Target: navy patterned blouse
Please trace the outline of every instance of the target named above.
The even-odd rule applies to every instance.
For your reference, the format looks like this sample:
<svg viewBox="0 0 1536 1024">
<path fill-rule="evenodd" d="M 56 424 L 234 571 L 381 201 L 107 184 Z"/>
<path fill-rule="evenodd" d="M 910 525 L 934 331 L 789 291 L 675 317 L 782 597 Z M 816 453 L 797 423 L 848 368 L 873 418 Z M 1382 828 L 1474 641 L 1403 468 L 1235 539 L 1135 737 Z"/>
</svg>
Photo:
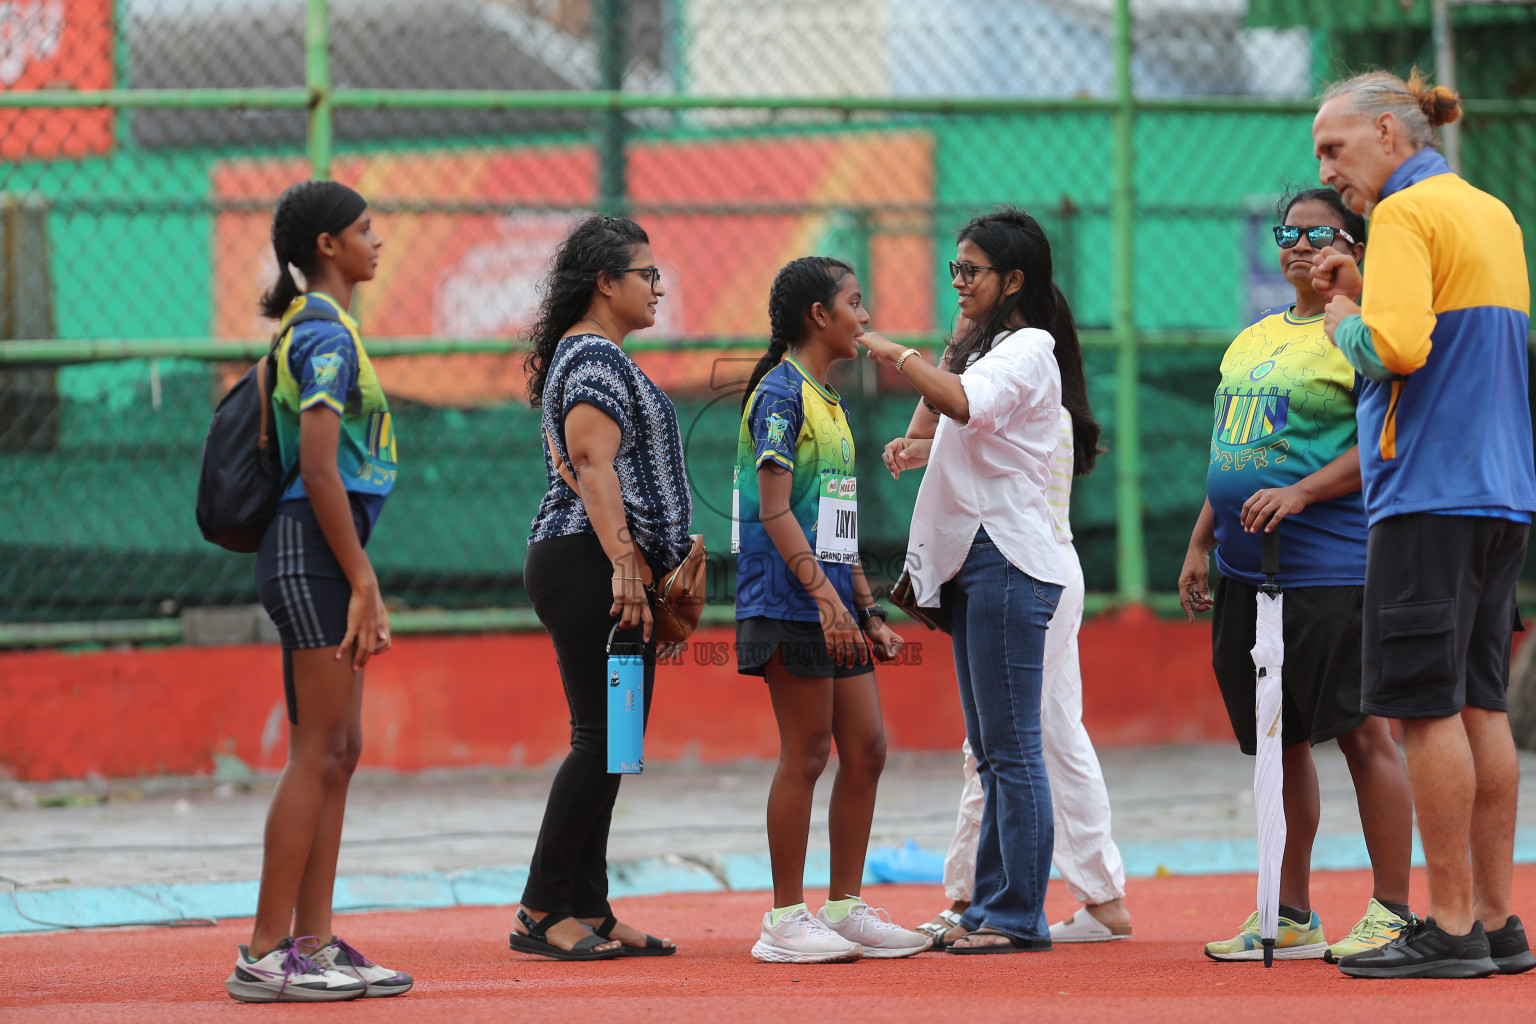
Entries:
<svg viewBox="0 0 1536 1024">
<path fill-rule="evenodd" d="M 637 543 L 656 563 L 668 568 L 678 565 L 688 552 L 692 505 L 676 411 L 670 399 L 619 346 L 599 334 L 583 334 L 561 339 L 550 365 L 543 394 L 542 423 L 569 469 L 563 424 L 567 415 L 577 404 L 588 401 L 619 424 L 622 439 L 614 462 L 629 527 Z M 548 488 L 532 524 L 529 545 L 545 539 L 594 532 L 580 497 L 560 478 L 542 438 Z"/>
</svg>

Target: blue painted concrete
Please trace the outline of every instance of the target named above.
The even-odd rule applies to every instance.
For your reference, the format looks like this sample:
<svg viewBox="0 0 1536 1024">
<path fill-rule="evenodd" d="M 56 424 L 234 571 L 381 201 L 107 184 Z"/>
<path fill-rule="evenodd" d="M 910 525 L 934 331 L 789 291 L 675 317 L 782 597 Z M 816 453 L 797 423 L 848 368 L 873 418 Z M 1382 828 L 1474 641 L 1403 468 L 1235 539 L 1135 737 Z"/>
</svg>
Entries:
<svg viewBox="0 0 1536 1024">
<path fill-rule="evenodd" d="M 246 881 L 85 888 L 25 889 L 0 897 L 0 934 L 133 924 L 155 924 L 249 916 L 256 905 L 257 883 Z M 526 866 L 505 866 L 454 872 L 342 876 L 337 879 L 335 905 L 338 911 L 508 905 L 517 903 L 527 878 Z M 612 865 L 611 894 L 616 897 L 692 892 L 771 890 L 771 877 L 767 854 L 731 854 L 707 865 L 683 858 L 665 857 Z M 1253 839 L 1120 843 L 1129 877 L 1247 873 L 1254 871 L 1258 852 Z M 1320 870 L 1360 869 L 1370 866 L 1362 836 L 1356 835 L 1319 836 L 1314 846 L 1313 867 Z M 830 866 L 826 852 L 812 852 L 806 861 L 806 886 L 825 886 Z M 1517 829 L 1514 861 L 1536 864 L 1536 828 Z M 1415 843 L 1414 864 L 1423 865 L 1422 852 Z M 866 868 L 865 883 L 882 881 Z"/>
</svg>

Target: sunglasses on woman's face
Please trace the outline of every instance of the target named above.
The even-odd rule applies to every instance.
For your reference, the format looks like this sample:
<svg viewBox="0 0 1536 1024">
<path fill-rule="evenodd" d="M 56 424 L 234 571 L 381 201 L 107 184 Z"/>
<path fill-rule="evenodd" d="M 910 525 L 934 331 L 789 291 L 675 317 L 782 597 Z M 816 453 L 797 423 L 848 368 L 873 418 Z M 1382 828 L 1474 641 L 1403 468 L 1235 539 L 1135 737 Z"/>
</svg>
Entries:
<svg viewBox="0 0 1536 1024">
<path fill-rule="evenodd" d="M 1304 232 L 1310 244 L 1314 249 L 1321 249 L 1333 244 L 1336 237 L 1342 237 L 1351 245 L 1356 244 L 1355 239 L 1342 229 L 1326 225 L 1305 227 L 1284 225 L 1273 227 L 1276 244 L 1283 249 L 1294 248 Z"/>
</svg>

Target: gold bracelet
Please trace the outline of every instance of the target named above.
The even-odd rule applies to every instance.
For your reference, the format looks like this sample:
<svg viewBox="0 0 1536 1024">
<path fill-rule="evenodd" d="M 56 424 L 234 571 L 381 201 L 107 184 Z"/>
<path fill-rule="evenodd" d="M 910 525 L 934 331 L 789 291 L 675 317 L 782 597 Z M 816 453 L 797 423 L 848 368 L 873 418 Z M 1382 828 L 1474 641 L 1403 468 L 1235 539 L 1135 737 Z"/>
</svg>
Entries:
<svg viewBox="0 0 1536 1024">
<path fill-rule="evenodd" d="M 898 372 L 902 372 L 903 363 L 911 356 L 920 354 L 918 349 L 914 348 L 908 348 L 899 356 L 894 365 Z"/>
</svg>

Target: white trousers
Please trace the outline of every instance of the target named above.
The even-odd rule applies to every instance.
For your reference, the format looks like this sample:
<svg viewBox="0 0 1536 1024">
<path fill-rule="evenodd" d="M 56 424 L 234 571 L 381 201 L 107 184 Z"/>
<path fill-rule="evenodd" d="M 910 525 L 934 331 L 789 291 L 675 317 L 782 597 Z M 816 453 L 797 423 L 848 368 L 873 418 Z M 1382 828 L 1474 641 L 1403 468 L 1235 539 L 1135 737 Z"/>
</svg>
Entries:
<svg viewBox="0 0 1536 1024">
<path fill-rule="evenodd" d="M 1110 835 L 1110 804 L 1099 761 L 1082 720 L 1082 685 L 1078 646 L 1085 591 L 1081 565 L 1070 542 L 1061 547 L 1069 578 L 1048 628 L 1045 643 L 1041 723 L 1043 752 L 1052 795 L 1055 837 L 1052 861 L 1076 900 L 1093 906 L 1123 897 L 1125 877 L 1121 855 Z M 968 739 L 963 746 L 965 778 L 954 836 L 945 859 L 944 894 L 951 900 L 970 901 L 973 890 L 977 847 L 985 796 Z"/>
</svg>

